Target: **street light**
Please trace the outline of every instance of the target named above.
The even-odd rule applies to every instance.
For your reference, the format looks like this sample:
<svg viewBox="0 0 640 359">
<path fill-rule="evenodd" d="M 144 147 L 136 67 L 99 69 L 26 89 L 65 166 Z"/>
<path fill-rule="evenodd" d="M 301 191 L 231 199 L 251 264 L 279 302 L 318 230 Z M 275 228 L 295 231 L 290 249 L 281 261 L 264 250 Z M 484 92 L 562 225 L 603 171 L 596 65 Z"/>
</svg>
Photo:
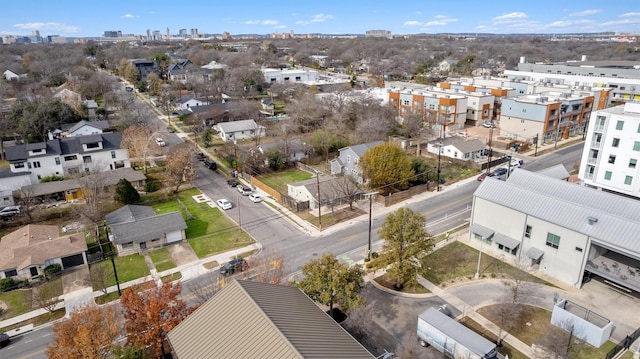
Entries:
<svg viewBox="0 0 640 359">
<path fill-rule="evenodd" d="M 479 279 L 480 275 L 480 267 L 482 251 L 483 241 L 484 243 L 484 237 L 482 237 L 480 238 L 481 242 L 481 246 L 480 247 L 478 261 L 477 266 L 477 270 L 475 275 L 475 279 Z"/>
<path fill-rule="evenodd" d="M 105 234 L 110 246 L 111 253 L 110 258 L 112 265 L 114 273 L 117 288 L 119 296 L 121 296 L 121 290 L 116 268 L 114 259 L 115 255 L 115 252 L 113 246 L 109 237 L 107 223 L 106 225 L 106 221 L 104 224 L 104 228 Z"/>
<path fill-rule="evenodd" d="M 442 142 L 439 142 L 438 145 L 438 155 L 437 160 L 438 158 L 437 167 L 437 179 L 436 177 L 437 185 L 437 192 L 441 191 L 440 190 L 440 183 L 441 163 L 441 154 Z"/>
</svg>

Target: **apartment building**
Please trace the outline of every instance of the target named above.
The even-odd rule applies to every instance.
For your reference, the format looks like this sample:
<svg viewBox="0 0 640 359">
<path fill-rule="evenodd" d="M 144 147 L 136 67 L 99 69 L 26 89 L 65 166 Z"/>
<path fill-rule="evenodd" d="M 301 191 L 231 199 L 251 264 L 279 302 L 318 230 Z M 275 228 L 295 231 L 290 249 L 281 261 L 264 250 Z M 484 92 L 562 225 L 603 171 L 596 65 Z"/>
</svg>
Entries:
<svg viewBox="0 0 640 359">
<path fill-rule="evenodd" d="M 467 96 L 466 125 L 475 126 L 479 126 L 492 120 L 494 115 L 494 107 L 496 103 L 496 98 L 491 91 L 476 91 L 475 87 L 457 88 L 451 88 L 445 84 L 438 84 L 438 87 L 434 91 L 440 90 L 445 94 L 453 94 Z"/>
<path fill-rule="evenodd" d="M 578 135 L 584 134 L 594 105 L 594 97 L 589 95 L 553 92 L 544 92 L 539 94 L 523 95 L 512 98 L 502 99 L 501 113 L 499 118 L 500 126 L 500 136 L 521 140 L 529 141 L 536 137 L 543 144 Z"/>
<path fill-rule="evenodd" d="M 434 129 L 439 132 L 441 123 L 447 130 L 452 130 L 463 129 L 467 118 L 467 106 L 468 100 L 467 96 L 463 94 L 445 93 L 441 89 L 425 87 L 420 89 L 390 89 L 388 94 L 389 98 L 389 104 L 397 109 L 397 115 L 401 118 L 410 113 L 419 113 L 423 114 L 425 121 L 434 124 Z"/>
<path fill-rule="evenodd" d="M 619 193 L 629 196 L 640 197 L 640 167 L 637 163 L 640 159 L 640 102 L 628 102 L 622 105 L 597 111 L 592 113 L 582 157 L 579 173 L 579 177 L 585 185 Z"/>
</svg>

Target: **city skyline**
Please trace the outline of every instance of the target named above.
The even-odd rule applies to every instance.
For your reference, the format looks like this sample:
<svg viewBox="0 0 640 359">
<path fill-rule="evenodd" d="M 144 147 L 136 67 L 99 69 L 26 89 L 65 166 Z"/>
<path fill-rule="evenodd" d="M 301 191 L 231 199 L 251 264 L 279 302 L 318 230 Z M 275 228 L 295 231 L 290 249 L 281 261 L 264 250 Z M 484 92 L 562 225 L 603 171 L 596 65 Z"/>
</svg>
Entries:
<svg viewBox="0 0 640 359">
<path fill-rule="evenodd" d="M 147 30 L 165 32 L 169 27 L 171 34 L 178 34 L 180 29 L 198 29 L 198 33 L 265 34 L 293 31 L 297 34 L 321 33 L 326 34 L 363 34 L 368 30 L 388 30 L 395 34 L 436 33 L 484 33 L 507 34 L 546 33 L 550 34 L 616 32 L 621 33 L 640 32 L 640 13 L 633 2 L 614 2 L 604 7 L 602 2 L 589 0 L 579 2 L 542 0 L 534 2 L 472 1 L 412 3 L 391 8 L 387 2 L 373 1 L 365 3 L 330 0 L 322 2 L 275 1 L 213 2 L 182 2 L 130 0 L 116 0 L 109 2 L 88 2 L 80 3 L 64 0 L 55 3 L 43 0 L 30 0 L 25 3 L 9 2 L 3 4 L 3 11 L 0 15 L 0 35 L 28 36 L 37 29 L 42 36 L 55 35 L 70 37 L 102 37 L 105 31 L 120 31 L 124 34 L 145 35 Z"/>
</svg>

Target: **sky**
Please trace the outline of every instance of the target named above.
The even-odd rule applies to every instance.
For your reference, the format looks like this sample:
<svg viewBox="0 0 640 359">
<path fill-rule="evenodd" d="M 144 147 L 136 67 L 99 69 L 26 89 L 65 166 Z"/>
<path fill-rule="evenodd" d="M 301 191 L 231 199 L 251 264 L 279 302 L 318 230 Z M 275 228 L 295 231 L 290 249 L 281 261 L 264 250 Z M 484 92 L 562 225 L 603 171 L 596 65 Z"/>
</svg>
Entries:
<svg viewBox="0 0 640 359">
<path fill-rule="evenodd" d="M 297 34 L 315 33 L 332 34 L 361 34 L 374 29 L 388 30 L 395 34 L 438 33 L 495 33 L 500 34 L 602 32 L 606 31 L 640 33 L 640 3 L 636 0 L 619 1 L 523 0 L 412 0 L 400 2 L 373 0 L 260 0 L 179 0 L 120 0 L 98 1 L 58 0 L 3 1 L 0 17 L 0 35 L 30 35 L 33 30 L 39 30 L 42 36 L 53 35 L 72 37 L 101 37 L 106 30 L 118 30 L 125 34 L 143 35 L 148 30 L 158 30 L 164 35 L 168 26 L 172 34 L 177 34 L 179 29 L 197 28 L 199 33 L 266 34 L 293 31 Z"/>
</svg>

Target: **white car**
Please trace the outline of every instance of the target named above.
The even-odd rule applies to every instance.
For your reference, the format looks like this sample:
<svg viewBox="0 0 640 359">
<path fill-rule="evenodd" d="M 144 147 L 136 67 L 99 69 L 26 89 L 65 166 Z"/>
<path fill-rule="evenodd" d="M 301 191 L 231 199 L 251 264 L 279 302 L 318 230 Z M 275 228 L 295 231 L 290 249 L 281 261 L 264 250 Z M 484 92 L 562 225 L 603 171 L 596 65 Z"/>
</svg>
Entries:
<svg viewBox="0 0 640 359">
<path fill-rule="evenodd" d="M 225 210 L 227 210 L 232 209 L 233 205 L 232 204 L 229 200 L 225 199 L 220 199 L 216 201 L 216 202 L 219 207 Z"/>
<path fill-rule="evenodd" d="M 254 192 L 250 194 L 249 195 L 248 197 L 252 202 L 257 203 L 258 203 L 262 201 L 262 199 L 260 195 Z"/>
<path fill-rule="evenodd" d="M 488 128 L 494 128 L 496 127 L 494 123 L 492 122 L 484 122 L 482 125 L 483 127 Z"/>
<path fill-rule="evenodd" d="M 166 146 L 166 145 L 165 141 L 161 138 L 156 138 L 155 140 L 158 146 L 162 147 Z"/>
<path fill-rule="evenodd" d="M 21 213 L 21 207 L 19 206 L 9 206 L 0 210 L 0 217 L 10 217 L 14 216 L 22 214 Z"/>
</svg>

